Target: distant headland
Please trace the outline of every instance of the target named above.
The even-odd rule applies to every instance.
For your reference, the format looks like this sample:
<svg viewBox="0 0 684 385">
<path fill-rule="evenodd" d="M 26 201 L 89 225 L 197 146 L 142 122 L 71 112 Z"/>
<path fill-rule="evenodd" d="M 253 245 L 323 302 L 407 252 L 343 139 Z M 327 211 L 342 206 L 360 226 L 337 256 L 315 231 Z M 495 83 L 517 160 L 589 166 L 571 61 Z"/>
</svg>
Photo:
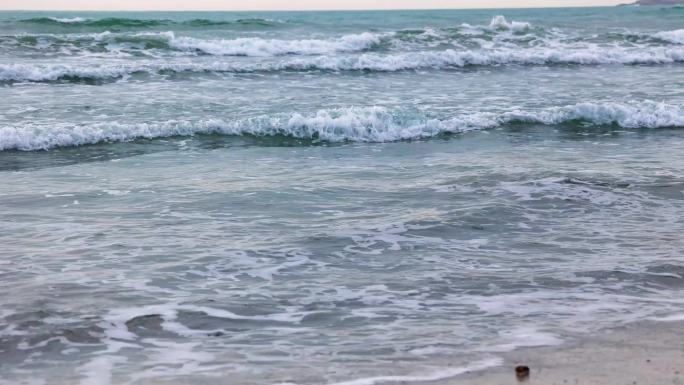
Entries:
<svg viewBox="0 0 684 385">
<path fill-rule="evenodd" d="M 638 0 L 633 3 L 625 4 L 620 4 L 623 5 L 641 5 L 645 6 L 658 5 L 684 5 L 684 0 Z"/>
</svg>

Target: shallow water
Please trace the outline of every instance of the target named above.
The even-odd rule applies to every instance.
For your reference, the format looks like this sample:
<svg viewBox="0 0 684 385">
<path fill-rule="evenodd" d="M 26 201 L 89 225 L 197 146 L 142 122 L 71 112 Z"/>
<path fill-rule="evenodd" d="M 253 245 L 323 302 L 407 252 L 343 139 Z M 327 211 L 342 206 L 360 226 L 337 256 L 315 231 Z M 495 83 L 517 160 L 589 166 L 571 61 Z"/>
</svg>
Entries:
<svg viewBox="0 0 684 385">
<path fill-rule="evenodd" d="M 362 384 L 440 379 L 499 363 L 498 354 L 523 346 L 547 345 L 630 322 L 682 314 L 684 202 L 684 79 L 681 8 L 639 8 L 600 9 L 241 14 L 235 13 L 190 14 L 0 13 L 0 178 L 0 384 L 63 384 L 233 383 Z"/>
</svg>

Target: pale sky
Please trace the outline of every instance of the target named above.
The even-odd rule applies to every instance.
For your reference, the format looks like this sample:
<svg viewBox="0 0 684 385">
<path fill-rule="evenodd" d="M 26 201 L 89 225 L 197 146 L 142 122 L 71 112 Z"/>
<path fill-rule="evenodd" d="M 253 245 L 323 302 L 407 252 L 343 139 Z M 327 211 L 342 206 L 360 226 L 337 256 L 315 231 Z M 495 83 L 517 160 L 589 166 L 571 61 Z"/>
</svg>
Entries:
<svg viewBox="0 0 684 385">
<path fill-rule="evenodd" d="M 630 1 L 610 0 L 317 0 L 167 0 L 8 0 L 0 0 L 0 10 L 323 10 L 346 9 L 424 9 L 435 8 L 439 9 L 458 8 L 501 8 L 534 7 L 583 6 L 605 6 Z"/>
</svg>

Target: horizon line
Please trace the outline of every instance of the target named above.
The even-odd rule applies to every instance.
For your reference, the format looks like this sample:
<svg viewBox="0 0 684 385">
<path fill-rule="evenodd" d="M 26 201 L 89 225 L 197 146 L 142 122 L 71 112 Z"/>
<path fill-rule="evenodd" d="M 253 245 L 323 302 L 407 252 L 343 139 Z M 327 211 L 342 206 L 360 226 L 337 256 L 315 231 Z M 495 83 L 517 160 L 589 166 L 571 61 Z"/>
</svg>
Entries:
<svg viewBox="0 0 684 385">
<path fill-rule="evenodd" d="M 90 9 L 6 9 L 0 8 L 0 12 L 344 12 L 367 11 L 417 11 L 440 10 L 494 10 L 499 9 L 503 10 L 510 9 L 555 9 L 564 8 L 568 9 L 581 8 L 608 8 L 632 5 L 636 3 L 619 3 L 612 5 L 590 5 L 568 6 L 554 6 L 554 5 L 538 7 L 515 6 L 503 7 L 466 7 L 444 8 L 440 7 L 430 8 L 354 8 L 326 9 L 316 8 L 294 9 L 165 9 L 106 9 L 102 10 Z"/>
</svg>

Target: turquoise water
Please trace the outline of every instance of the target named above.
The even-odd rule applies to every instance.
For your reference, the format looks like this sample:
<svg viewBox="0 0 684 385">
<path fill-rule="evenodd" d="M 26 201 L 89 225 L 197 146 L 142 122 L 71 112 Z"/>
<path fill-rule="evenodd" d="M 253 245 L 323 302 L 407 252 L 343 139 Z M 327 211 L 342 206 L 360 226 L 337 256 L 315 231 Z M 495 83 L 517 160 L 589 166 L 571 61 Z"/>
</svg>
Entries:
<svg viewBox="0 0 684 385">
<path fill-rule="evenodd" d="M 0 20 L 0 384 L 371 384 L 449 379 L 466 371 L 500 365 L 500 353 L 521 347 L 558 344 L 635 321 L 675 319 L 684 313 L 683 215 L 684 211 L 684 8 L 617 7 L 562 9 L 447 11 L 219 13 L 121 13 L 3 12 Z"/>
</svg>

